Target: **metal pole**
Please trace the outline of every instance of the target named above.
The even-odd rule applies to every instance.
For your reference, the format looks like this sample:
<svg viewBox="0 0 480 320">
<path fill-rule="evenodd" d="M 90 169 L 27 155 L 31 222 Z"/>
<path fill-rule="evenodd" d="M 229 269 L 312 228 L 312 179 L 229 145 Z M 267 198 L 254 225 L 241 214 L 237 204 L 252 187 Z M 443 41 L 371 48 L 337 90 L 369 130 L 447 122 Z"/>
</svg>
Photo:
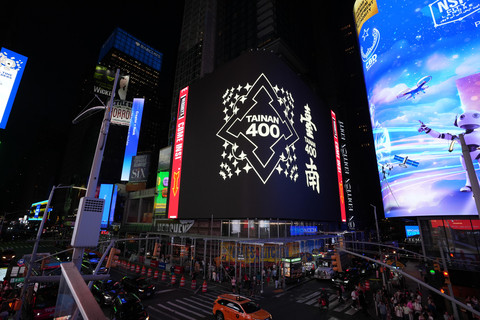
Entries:
<svg viewBox="0 0 480 320">
<path fill-rule="evenodd" d="M 207 266 L 206 265 L 206 257 L 207 243 L 207 239 L 204 239 L 204 248 L 203 263 L 204 275 L 204 279 L 206 279 Z"/>
<path fill-rule="evenodd" d="M 473 163 L 471 158 L 469 149 L 465 143 L 464 134 L 460 134 L 459 137 L 461 144 L 462 149 L 462 153 L 468 176 L 470 180 L 473 195 L 477 210 L 477 214 L 480 214 L 480 188 L 479 184 Z"/>
<path fill-rule="evenodd" d="M 37 235 L 32 252 L 26 275 L 24 281 L 24 285 L 22 288 L 20 296 L 21 298 L 21 305 L 23 309 L 25 299 L 25 295 L 27 288 L 28 290 L 29 279 L 31 275 L 37 252 L 41 235 L 44 227 L 44 225 L 48 215 L 48 211 L 50 207 L 51 202 L 56 186 L 53 186 L 49 196 L 45 210 L 38 230 Z M 21 309 L 15 314 L 15 319 L 19 319 L 21 313 Z"/>
<path fill-rule="evenodd" d="M 369 204 L 374 208 L 374 214 L 376 226 L 377 236 L 377 242 L 380 243 L 381 243 L 381 241 L 379 229 L 377 215 L 376 210 L 376 206 L 373 205 L 373 204 Z M 382 274 L 382 278 L 384 288 L 386 285 L 385 275 L 383 271 Z M 380 261 L 382 257 L 380 245 L 379 248 L 379 259 Z"/>
<path fill-rule="evenodd" d="M 439 247 L 442 261 L 443 269 L 443 270 L 448 272 L 448 270 L 444 255 L 443 248 L 443 247 L 439 241 Z M 459 316 L 457 307 L 455 302 L 452 301 L 452 307 L 453 311 L 454 319 L 460 319 Z M 449 293 L 450 297 L 451 297 L 455 298 L 453 293 L 453 289 L 450 280 L 447 285 L 448 285 Z"/>
<path fill-rule="evenodd" d="M 426 262 L 426 253 L 424 239 L 419 217 L 417 217 L 417 223 L 419 227 L 420 234 L 421 246 L 422 250 L 422 254 L 424 258 L 424 262 Z"/>
<path fill-rule="evenodd" d="M 90 173 L 85 198 L 93 198 L 95 195 L 98 182 L 99 175 L 108 134 L 113 106 L 113 102 L 115 95 L 115 90 L 119 79 L 120 69 L 117 69 L 114 82 L 110 100 L 104 114 L 104 118 L 102 124 L 99 135 L 92 165 Z M 85 248 L 75 247 L 72 254 L 72 261 L 77 267 L 80 271 L 83 257 L 84 249 Z"/>
</svg>

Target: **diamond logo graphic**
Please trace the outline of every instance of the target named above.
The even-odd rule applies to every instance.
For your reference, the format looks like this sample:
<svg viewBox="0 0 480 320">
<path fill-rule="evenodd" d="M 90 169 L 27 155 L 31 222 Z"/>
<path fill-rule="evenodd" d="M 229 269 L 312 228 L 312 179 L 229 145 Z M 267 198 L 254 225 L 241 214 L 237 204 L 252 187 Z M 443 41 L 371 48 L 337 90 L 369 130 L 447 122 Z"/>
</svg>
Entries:
<svg viewBox="0 0 480 320">
<path fill-rule="evenodd" d="M 222 98 L 222 107 L 224 115 L 224 124 L 216 135 L 223 141 L 223 151 L 221 155 L 220 176 L 225 180 L 244 174 L 254 172 L 260 179 L 265 184 L 274 172 L 283 176 L 295 182 L 298 177 L 298 167 L 296 163 L 295 143 L 300 139 L 294 127 L 294 99 L 289 91 L 277 86 L 273 86 L 265 75 L 261 74 L 252 85 L 248 83 L 227 89 Z"/>
</svg>

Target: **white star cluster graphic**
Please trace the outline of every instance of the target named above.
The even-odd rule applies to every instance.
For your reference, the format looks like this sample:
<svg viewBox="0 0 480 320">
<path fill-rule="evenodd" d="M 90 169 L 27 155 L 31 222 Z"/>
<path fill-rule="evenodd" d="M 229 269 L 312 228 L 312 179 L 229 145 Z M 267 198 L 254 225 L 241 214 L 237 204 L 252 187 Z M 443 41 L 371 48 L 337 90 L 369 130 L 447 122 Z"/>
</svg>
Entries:
<svg viewBox="0 0 480 320">
<path fill-rule="evenodd" d="M 240 146 L 233 139 L 217 134 L 223 141 L 219 174 L 223 180 L 229 179 L 240 176 L 242 174 L 251 174 L 254 170 L 265 184 L 272 173 L 273 173 L 295 182 L 299 178 L 295 142 L 299 140 L 294 128 L 294 111 L 295 107 L 292 93 L 277 84 L 270 87 L 270 92 L 274 92 L 275 97 L 272 97 L 278 105 L 276 111 L 286 124 L 288 121 L 289 132 L 281 132 L 284 136 L 291 135 L 287 141 L 285 138 L 277 141 L 284 142 L 285 148 L 279 152 L 274 152 L 272 160 L 274 164 L 267 178 L 259 176 L 258 171 L 266 168 L 258 168 L 252 160 L 253 154 L 247 150 L 242 150 Z M 252 93 L 249 91 L 256 85 L 248 83 L 226 89 L 222 97 L 222 102 L 220 106 L 225 124 L 236 121 L 233 117 L 237 117 L 240 111 L 245 112 L 245 108 L 252 107 L 245 102 L 252 101 Z M 292 139 L 293 133 L 297 139 Z"/>
</svg>

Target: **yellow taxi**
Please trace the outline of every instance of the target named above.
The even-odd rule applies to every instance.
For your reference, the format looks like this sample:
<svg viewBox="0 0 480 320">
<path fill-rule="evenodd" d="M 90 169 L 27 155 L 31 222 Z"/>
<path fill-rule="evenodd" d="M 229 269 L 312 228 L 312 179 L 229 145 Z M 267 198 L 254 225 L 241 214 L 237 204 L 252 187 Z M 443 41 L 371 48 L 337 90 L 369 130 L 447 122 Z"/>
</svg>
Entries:
<svg viewBox="0 0 480 320">
<path fill-rule="evenodd" d="M 272 315 L 264 309 L 261 309 L 259 305 L 253 301 L 245 297 L 239 295 L 229 294 L 224 294 L 218 296 L 213 305 L 213 314 L 216 320 L 235 320 L 239 319 L 260 320 L 272 320 Z"/>
</svg>

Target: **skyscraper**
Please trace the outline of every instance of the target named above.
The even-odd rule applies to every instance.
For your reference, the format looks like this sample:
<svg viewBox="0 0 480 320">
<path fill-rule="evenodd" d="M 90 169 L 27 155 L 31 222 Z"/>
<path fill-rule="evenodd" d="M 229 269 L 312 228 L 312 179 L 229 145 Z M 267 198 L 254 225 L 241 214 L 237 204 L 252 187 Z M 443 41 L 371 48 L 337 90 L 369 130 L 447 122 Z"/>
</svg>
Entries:
<svg viewBox="0 0 480 320">
<path fill-rule="evenodd" d="M 195 0 L 186 2 L 176 70 L 169 135 L 169 145 L 173 141 L 179 91 L 183 88 L 229 61 L 250 50 L 267 50 L 276 54 L 306 83 L 328 107 L 336 111 L 347 141 L 342 142 L 342 151 L 344 174 L 348 173 L 345 195 L 351 220 L 350 227 L 354 229 L 360 225 L 361 213 L 372 210 L 370 204 L 380 202 L 378 184 L 368 112 L 368 106 L 364 92 L 362 72 L 358 59 L 358 48 L 353 19 L 353 0 L 345 4 L 323 3 L 308 1 L 301 4 L 282 0 L 263 0 L 243 2 L 233 1 Z"/>
</svg>

